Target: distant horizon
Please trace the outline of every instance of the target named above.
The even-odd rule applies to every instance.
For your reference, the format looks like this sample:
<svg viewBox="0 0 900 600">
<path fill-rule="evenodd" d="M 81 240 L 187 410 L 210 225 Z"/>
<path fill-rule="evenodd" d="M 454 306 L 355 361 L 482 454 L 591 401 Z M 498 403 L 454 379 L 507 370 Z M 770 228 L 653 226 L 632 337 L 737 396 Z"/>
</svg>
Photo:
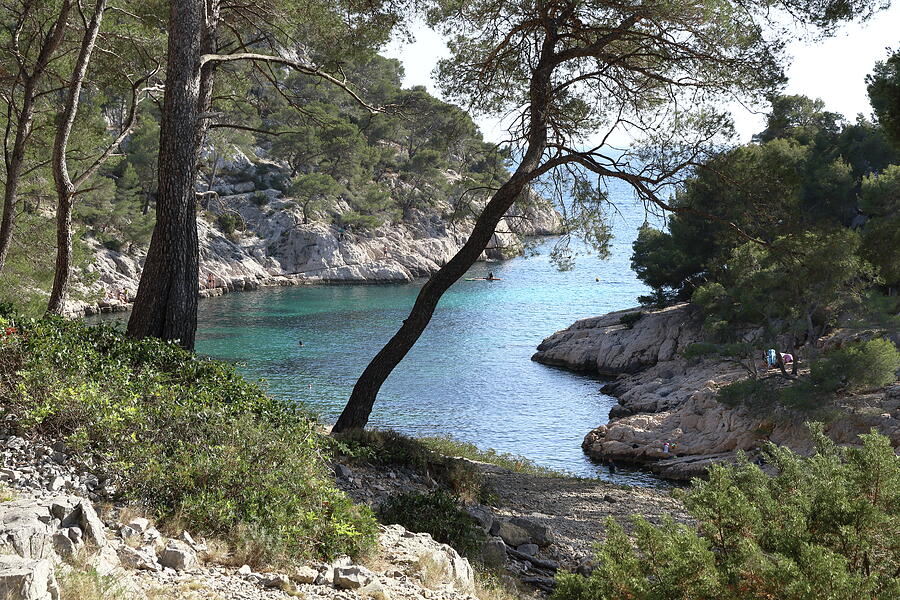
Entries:
<svg viewBox="0 0 900 600">
<path fill-rule="evenodd" d="M 784 94 L 803 95 L 824 101 L 826 110 L 841 114 L 850 122 L 855 121 L 858 113 L 870 119 L 872 113 L 866 92 L 865 77 L 871 72 L 876 61 L 887 59 L 889 48 L 900 49 L 900 3 L 895 3 L 889 8 L 876 14 L 866 23 L 851 23 L 841 26 L 833 36 L 811 43 L 799 41 L 789 44 L 786 52 L 792 56 L 786 69 L 788 81 L 784 89 Z M 411 28 L 415 41 L 409 45 L 396 38 L 384 49 L 382 55 L 400 60 L 404 68 L 403 87 L 424 86 L 435 96 L 442 97 L 431 74 L 439 59 L 449 54 L 446 44 L 439 34 L 420 22 Z M 745 143 L 764 128 L 764 115 L 752 113 L 738 106 L 733 111 L 738 142 Z M 504 139 L 506 131 L 498 118 L 474 118 L 486 140 L 498 142 Z"/>
</svg>

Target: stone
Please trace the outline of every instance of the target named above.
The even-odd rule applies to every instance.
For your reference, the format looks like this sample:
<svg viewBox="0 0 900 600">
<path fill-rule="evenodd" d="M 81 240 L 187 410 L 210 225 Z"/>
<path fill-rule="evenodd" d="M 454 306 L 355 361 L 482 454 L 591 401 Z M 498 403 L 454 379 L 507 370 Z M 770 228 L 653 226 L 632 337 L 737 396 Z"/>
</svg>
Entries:
<svg viewBox="0 0 900 600">
<path fill-rule="evenodd" d="M 150 528 L 151 524 L 148 518 L 141 517 L 136 517 L 126 525 L 139 534 L 143 534 Z"/>
<path fill-rule="evenodd" d="M 477 505 L 466 507 L 467 513 L 477 521 L 479 525 L 486 533 L 491 531 L 493 524 L 494 526 L 495 519 L 492 511 L 485 506 Z"/>
<path fill-rule="evenodd" d="M 52 479 L 48 485 L 48 489 L 51 491 L 59 491 L 65 487 L 66 481 L 62 476 L 57 476 Z"/>
<path fill-rule="evenodd" d="M 531 543 L 521 545 L 516 548 L 517 551 L 527 556 L 534 556 L 539 550 L 539 545 Z"/>
<path fill-rule="evenodd" d="M 607 494 L 603 496 L 603 500 L 608 503 L 616 503 L 617 499 L 611 495 Z"/>
<path fill-rule="evenodd" d="M 350 468 L 340 463 L 336 463 L 334 466 L 335 473 L 338 478 L 348 479 L 352 476 L 352 472 Z"/>
<path fill-rule="evenodd" d="M 119 536 L 124 540 L 135 539 L 141 536 L 139 532 L 126 524 L 119 529 Z"/>
<path fill-rule="evenodd" d="M 98 548 L 104 547 L 107 543 L 105 528 L 102 522 L 99 518 L 91 503 L 86 500 L 81 500 L 76 507 L 76 511 L 77 524 L 83 532 L 85 540 Z"/>
<path fill-rule="evenodd" d="M 290 579 L 287 574 L 279 573 L 265 573 L 263 574 L 259 574 L 258 579 L 259 583 L 264 587 L 285 590 L 289 589 L 290 585 Z"/>
<path fill-rule="evenodd" d="M 542 547 L 552 544 L 554 540 L 554 535 L 551 529 L 547 526 L 523 517 L 513 517 L 510 522 L 526 531 L 530 537 L 532 542 Z M 518 547 L 519 543 L 514 545 Z"/>
<path fill-rule="evenodd" d="M 164 567 L 172 568 L 177 571 L 182 571 L 192 569 L 197 563 L 197 554 L 188 544 L 179 540 L 170 539 L 159 555 L 159 563 Z"/>
<path fill-rule="evenodd" d="M 61 557 L 65 559 L 74 556 L 77 550 L 77 546 L 73 541 L 66 533 L 60 532 L 53 535 L 53 544 L 55 552 Z"/>
<path fill-rule="evenodd" d="M 245 576 L 249 575 L 253 572 L 250 566 L 245 564 L 240 567 L 237 572 L 238 575 Z"/>
<path fill-rule="evenodd" d="M 428 534 L 411 532 L 399 525 L 380 526 L 379 543 L 386 561 L 397 565 L 408 577 L 417 577 L 422 565 L 429 564 L 432 578 L 442 586 L 450 587 L 461 593 L 469 594 L 473 592 L 475 587 L 473 570 L 467 559 L 461 556 L 451 547 L 437 542 Z"/>
<path fill-rule="evenodd" d="M 500 537 L 493 537 L 483 541 L 480 549 L 482 562 L 487 566 L 493 568 L 504 568 L 508 562 L 507 549 L 506 545 Z"/>
<path fill-rule="evenodd" d="M 89 563 L 99 575 L 104 576 L 109 575 L 121 567 L 121 561 L 118 555 L 111 545 L 107 545 L 94 554 L 89 560 Z"/>
<path fill-rule="evenodd" d="M 160 571 L 161 567 L 151 547 L 137 549 L 123 544 L 117 551 L 118 557 L 122 565 L 130 569 L 154 571 Z"/>
<path fill-rule="evenodd" d="M 497 527 L 497 534 L 507 545 L 515 548 L 521 545 L 531 543 L 532 539 L 527 530 L 517 524 L 507 521 L 500 521 Z"/>
<path fill-rule="evenodd" d="M 334 568 L 334 586 L 341 589 L 358 589 L 363 587 L 375 579 L 375 574 L 364 567 L 357 565 L 343 566 Z"/>
<path fill-rule="evenodd" d="M 76 545 L 80 545 L 83 541 L 84 538 L 82 530 L 78 527 L 70 527 L 65 530 L 68 536 Z"/>
<path fill-rule="evenodd" d="M 59 600 L 59 591 L 52 563 L 46 559 L 29 559 L 16 556 L 0 556 L 0 598 L 7 600 Z"/>
<path fill-rule="evenodd" d="M 374 600 L 391 600 L 391 597 L 386 587 L 379 581 L 375 579 L 358 589 L 357 592 L 362 598 L 370 598 Z"/>
<path fill-rule="evenodd" d="M 301 584 L 313 584 L 320 575 L 316 569 L 306 566 L 300 566 L 295 568 L 291 576 L 294 581 Z"/>
</svg>

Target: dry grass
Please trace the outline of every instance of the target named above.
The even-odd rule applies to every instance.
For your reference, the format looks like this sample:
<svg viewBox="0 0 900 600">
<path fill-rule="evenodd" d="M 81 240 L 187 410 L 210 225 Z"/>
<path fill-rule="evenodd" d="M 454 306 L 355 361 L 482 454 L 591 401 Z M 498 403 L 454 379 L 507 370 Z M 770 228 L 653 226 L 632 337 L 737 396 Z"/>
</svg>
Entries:
<svg viewBox="0 0 900 600">
<path fill-rule="evenodd" d="M 431 589 L 435 589 L 441 586 L 444 582 L 444 577 L 445 571 L 444 566 L 434 559 L 432 555 L 422 555 L 416 563 L 415 570 L 418 578 L 425 587 Z"/>
<path fill-rule="evenodd" d="M 121 583 L 111 576 L 102 576 L 95 570 L 91 568 L 86 570 L 67 565 L 64 565 L 57 570 L 57 578 L 60 592 L 59 600 L 123 600 L 127 597 L 125 588 Z"/>
<path fill-rule="evenodd" d="M 12 501 L 16 499 L 16 495 L 11 489 L 4 485 L 0 485 L 0 502 L 8 502 Z"/>
<path fill-rule="evenodd" d="M 206 564 L 224 565 L 225 566 L 233 564 L 231 550 L 227 543 L 219 539 L 209 539 L 205 541 L 206 550 L 200 554 L 202 561 Z"/>
<path fill-rule="evenodd" d="M 524 589 L 519 581 L 508 575 L 502 575 L 492 572 L 475 570 L 475 587 L 474 596 L 480 600 L 519 600 L 529 597 L 537 597 L 536 592 Z"/>
<path fill-rule="evenodd" d="M 222 596 L 206 588 L 198 582 L 190 582 L 186 583 L 182 583 L 172 587 L 156 587 L 145 590 L 147 600 L 223 600 Z"/>
</svg>

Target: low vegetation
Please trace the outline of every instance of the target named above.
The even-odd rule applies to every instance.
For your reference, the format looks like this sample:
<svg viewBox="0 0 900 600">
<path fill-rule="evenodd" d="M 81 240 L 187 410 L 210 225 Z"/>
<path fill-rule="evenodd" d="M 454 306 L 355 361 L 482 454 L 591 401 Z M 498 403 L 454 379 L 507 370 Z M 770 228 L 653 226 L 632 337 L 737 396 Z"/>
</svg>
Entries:
<svg viewBox="0 0 900 600">
<path fill-rule="evenodd" d="M 8 315 L 0 325 L 0 410 L 25 434 L 40 434 L 65 441 L 74 450 L 93 456 L 117 485 L 123 499 L 143 504 L 163 523 L 173 519 L 193 531 L 220 537 L 242 552 L 267 561 L 300 556 L 330 557 L 342 553 L 356 555 L 373 545 L 378 527 L 369 509 L 356 505 L 334 486 L 327 464 L 329 443 L 308 415 L 266 396 L 257 385 L 247 382 L 230 365 L 205 359 L 158 340 L 135 341 L 122 336 L 118 329 L 56 318 L 10 321 Z"/>
<path fill-rule="evenodd" d="M 779 407 L 807 411 L 830 407 L 842 395 L 867 392 L 890 384 L 896 380 L 896 374 L 900 366 L 900 351 L 890 340 L 879 338 L 870 340 L 857 342 L 827 352 L 810 363 L 809 373 L 799 377 L 787 379 L 778 377 L 752 378 L 735 382 L 721 388 L 718 393 L 719 400 L 729 406 L 746 405 L 759 409 Z"/>
<path fill-rule="evenodd" d="M 887 438 L 874 432 L 863 436 L 860 447 L 840 448 L 828 440 L 817 425 L 812 431 L 819 444 L 815 456 L 802 457 L 785 448 L 769 445 L 765 457 L 778 473 L 771 477 L 746 460 L 736 465 L 716 465 L 709 470 L 709 481 L 696 481 L 682 499 L 698 527 L 667 521 L 655 526 L 639 516 L 634 518 L 634 532 L 631 538 L 614 519 L 607 522 L 607 538 L 597 546 L 597 568 L 589 577 L 568 573 L 559 575 L 553 600 L 651 600 L 677 598 L 696 600 L 811 600 L 821 598 L 848 600 L 900 597 L 900 462 Z"/>
<path fill-rule="evenodd" d="M 379 510 L 379 519 L 386 524 L 399 524 L 412 531 L 429 533 L 436 541 L 450 545 L 463 555 L 472 558 L 478 558 L 480 543 L 485 536 L 478 527 L 475 521 L 461 506 L 456 498 L 441 490 L 435 490 L 427 494 L 411 492 L 394 495 L 384 502 Z"/>
</svg>

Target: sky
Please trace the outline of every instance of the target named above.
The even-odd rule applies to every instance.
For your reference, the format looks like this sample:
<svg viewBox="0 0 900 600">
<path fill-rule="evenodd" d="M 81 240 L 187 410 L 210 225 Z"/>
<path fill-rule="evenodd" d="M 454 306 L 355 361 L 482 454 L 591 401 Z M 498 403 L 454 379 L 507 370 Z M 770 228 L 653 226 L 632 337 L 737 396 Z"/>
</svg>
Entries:
<svg viewBox="0 0 900 600">
<path fill-rule="evenodd" d="M 869 22 L 861 24 L 853 23 L 845 25 L 832 37 L 814 43 L 792 42 L 786 50 L 791 58 L 787 70 L 789 80 L 785 92 L 791 94 L 801 94 L 825 100 L 827 110 L 842 114 L 853 121 L 858 113 L 871 116 L 865 85 L 865 77 L 872 69 L 875 62 L 887 57 L 887 48 L 900 48 L 900 0 L 895 0 L 894 6 L 875 15 Z M 413 27 L 415 42 L 408 44 L 397 41 L 390 44 L 385 54 L 403 61 L 405 72 L 404 87 L 424 84 L 432 94 L 440 96 L 431 74 L 438 60 L 449 53 L 440 36 L 423 25 Z M 734 117 L 740 141 L 747 142 L 753 134 L 763 129 L 764 117 L 736 107 Z M 488 118 L 476 119 L 487 140 L 500 141 L 504 138 L 504 128 L 497 120 Z"/>
</svg>

